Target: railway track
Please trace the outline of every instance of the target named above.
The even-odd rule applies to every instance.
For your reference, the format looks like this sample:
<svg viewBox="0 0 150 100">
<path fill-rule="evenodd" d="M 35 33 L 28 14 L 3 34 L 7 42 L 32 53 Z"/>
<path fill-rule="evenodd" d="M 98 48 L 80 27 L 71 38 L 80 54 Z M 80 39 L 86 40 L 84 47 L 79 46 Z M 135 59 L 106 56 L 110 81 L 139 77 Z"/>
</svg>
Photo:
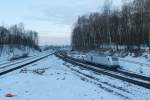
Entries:
<svg viewBox="0 0 150 100">
<path fill-rule="evenodd" d="M 36 56 L 22 60 L 16 61 L 17 62 L 12 62 L 5 64 L 2 66 L 0 66 L 1 67 L 0 70 L 0 76 L 1 76 L 8 73 L 16 70 L 26 66 L 33 63 L 43 59 L 53 54 L 54 53 L 50 53 L 48 54 Z"/>
<path fill-rule="evenodd" d="M 135 85 L 137 85 L 145 88 L 150 89 L 150 77 L 144 76 L 143 76 L 136 74 L 125 71 L 120 70 L 116 70 L 108 69 L 107 67 L 97 64 L 96 64 L 89 62 L 79 60 L 68 56 L 64 54 L 59 52 L 58 54 L 58 52 L 54 54 L 56 55 L 56 56 L 64 60 L 65 61 L 75 65 L 77 65 L 87 69 L 91 70 L 95 72 L 104 74 L 118 79 L 131 83 Z"/>
<path fill-rule="evenodd" d="M 27 58 L 23 58 L 15 60 L 10 61 L 8 60 L 3 62 L 3 60 L 0 64 L 0 66 L 3 66 L 7 64 L 14 63 L 18 61 L 25 60 L 23 59 L 32 58 L 30 57 L 25 57 Z"/>
<path fill-rule="evenodd" d="M 19 61 L 25 61 L 23 60 L 28 59 L 32 57 L 26 57 L 27 58 L 22 58 L 17 60 L 9 61 L 7 61 L 0 63 L 0 69 L 3 65 L 4 66 L 11 63 L 15 63 Z M 33 57 L 35 56 L 31 56 Z"/>
<path fill-rule="evenodd" d="M 29 57 L 17 60 L 5 62 L 0 64 L 0 69 L 2 69 L 8 66 L 17 64 L 23 62 L 30 60 L 31 60 L 38 57 L 44 55 L 42 54 L 38 55 L 36 55 Z"/>
<path fill-rule="evenodd" d="M 126 100 L 131 100 L 129 98 L 129 94 L 131 97 L 132 93 L 127 90 L 122 88 L 122 87 L 117 86 L 107 82 L 108 81 L 103 81 L 96 77 L 93 77 L 95 76 L 88 74 L 90 73 L 85 73 L 80 70 L 80 68 L 78 69 L 77 67 L 77 69 L 71 66 L 66 63 L 63 64 L 68 68 L 77 76 L 81 78 L 81 80 L 91 83 L 96 85 L 100 88 L 108 92 L 110 92 L 114 94 L 122 97 Z M 100 74 L 98 73 L 94 73 L 98 75 Z"/>
<path fill-rule="evenodd" d="M 30 60 L 38 56 L 34 56 L 32 57 L 31 57 L 19 60 L 6 62 L 1 64 L 0 65 L 0 69 L 2 69 L 8 66 L 13 65 L 26 61 Z"/>
</svg>

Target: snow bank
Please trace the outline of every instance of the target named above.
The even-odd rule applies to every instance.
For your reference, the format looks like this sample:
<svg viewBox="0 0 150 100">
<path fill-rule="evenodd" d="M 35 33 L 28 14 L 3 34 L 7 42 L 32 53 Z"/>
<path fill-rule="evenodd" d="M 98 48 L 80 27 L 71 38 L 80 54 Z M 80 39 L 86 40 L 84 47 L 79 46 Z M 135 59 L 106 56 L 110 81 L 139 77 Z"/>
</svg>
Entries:
<svg viewBox="0 0 150 100">
<path fill-rule="evenodd" d="M 18 55 L 16 56 L 20 56 L 26 53 L 27 54 L 29 55 L 27 56 L 32 56 L 37 54 L 40 52 L 34 49 L 28 48 L 23 49 L 19 48 L 9 48 L 8 46 L 4 46 L 1 52 L 0 58 L 0 62 L 4 62 L 8 60 L 10 60 L 10 58 L 13 58 L 11 57 Z"/>
<path fill-rule="evenodd" d="M 124 58 L 119 58 L 119 63 L 122 69 L 133 72 L 139 74 L 150 76 L 150 64 L 149 60 L 141 57 L 136 58 L 129 56 Z"/>
</svg>

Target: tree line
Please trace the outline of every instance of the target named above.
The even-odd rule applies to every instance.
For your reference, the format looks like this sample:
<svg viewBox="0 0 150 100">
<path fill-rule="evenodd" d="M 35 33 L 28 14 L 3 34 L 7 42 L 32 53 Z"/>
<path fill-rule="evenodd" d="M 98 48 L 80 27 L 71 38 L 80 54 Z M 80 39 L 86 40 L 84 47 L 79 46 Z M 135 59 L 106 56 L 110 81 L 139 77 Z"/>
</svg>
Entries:
<svg viewBox="0 0 150 100">
<path fill-rule="evenodd" d="M 91 14 L 80 16 L 74 26 L 72 33 L 72 48 L 78 50 L 83 50 L 92 49 L 103 48 L 107 49 L 114 48 L 117 50 L 120 50 L 122 46 L 123 48 L 127 50 L 131 50 L 136 47 L 136 48 L 140 49 L 143 47 L 150 47 L 150 0 L 133 0 L 129 2 L 125 2 L 122 6 L 121 9 L 113 7 L 111 2 L 109 1 L 105 2 L 102 12 L 91 13 Z"/>
<path fill-rule="evenodd" d="M 14 48 L 20 48 L 22 49 L 27 47 L 28 48 L 33 48 L 39 50 L 40 50 L 38 44 L 38 33 L 35 31 L 29 30 L 25 30 L 23 23 L 18 23 L 20 24 L 13 25 L 9 27 L 0 26 L 0 50 L 2 51 L 5 46 L 9 47 L 11 51 Z"/>
</svg>

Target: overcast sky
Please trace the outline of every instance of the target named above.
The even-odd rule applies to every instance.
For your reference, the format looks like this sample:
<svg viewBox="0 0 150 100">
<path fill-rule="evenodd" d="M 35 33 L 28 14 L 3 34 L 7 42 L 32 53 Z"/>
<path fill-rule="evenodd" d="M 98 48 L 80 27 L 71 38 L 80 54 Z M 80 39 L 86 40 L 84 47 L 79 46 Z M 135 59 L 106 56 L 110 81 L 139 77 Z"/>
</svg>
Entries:
<svg viewBox="0 0 150 100">
<path fill-rule="evenodd" d="M 89 14 L 87 13 L 93 12 L 100 11 L 104 0 L 0 0 L 0 21 L 2 25 L 11 25 L 19 23 L 19 22 L 23 22 L 25 25 L 26 29 L 30 29 L 35 30 L 38 32 L 39 32 L 40 40 L 40 44 L 69 44 L 70 42 L 71 30 L 74 24 L 78 17 L 84 14 Z M 113 3 L 117 6 L 120 0 L 114 0 L 115 2 Z"/>
</svg>

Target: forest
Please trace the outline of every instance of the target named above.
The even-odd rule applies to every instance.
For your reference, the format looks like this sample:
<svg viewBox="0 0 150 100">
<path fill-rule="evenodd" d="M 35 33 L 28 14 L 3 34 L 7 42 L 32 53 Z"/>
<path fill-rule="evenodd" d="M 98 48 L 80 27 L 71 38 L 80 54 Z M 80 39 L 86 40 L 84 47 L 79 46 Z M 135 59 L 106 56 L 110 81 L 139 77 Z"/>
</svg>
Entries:
<svg viewBox="0 0 150 100">
<path fill-rule="evenodd" d="M 102 12 L 97 12 L 88 14 L 78 17 L 77 21 L 74 25 L 72 32 L 72 41 L 71 45 L 73 50 L 83 50 L 104 49 L 112 49 L 119 50 L 123 49 L 129 51 L 134 49 L 141 50 L 143 49 L 141 48 L 150 48 L 150 0 L 133 0 L 129 2 L 124 2 L 122 6 L 117 8 L 118 7 L 113 7 L 111 1 L 109 1 L 105 2 L 103 8 Z"/>
<path fill-rule="evenodd" d="M 10 51 L 14 49 L 12 48 L 19 48 L 23 49 L 24 48 L 25 50 L 26 46 L 28 48 L 33 48 L 39 50 L 38 41 L 38 33 L 34 31 L 30 30 L 25 30 L 24 25 L 23 23 L 18 23 L 20 24 L 13 25 L 9 27 L 7 27 L 1 26 L 0 29 L 0 52 L 2 52 L 3 48 L 7 46 L 8 47 L 10 48 Z"/>
</svg>

